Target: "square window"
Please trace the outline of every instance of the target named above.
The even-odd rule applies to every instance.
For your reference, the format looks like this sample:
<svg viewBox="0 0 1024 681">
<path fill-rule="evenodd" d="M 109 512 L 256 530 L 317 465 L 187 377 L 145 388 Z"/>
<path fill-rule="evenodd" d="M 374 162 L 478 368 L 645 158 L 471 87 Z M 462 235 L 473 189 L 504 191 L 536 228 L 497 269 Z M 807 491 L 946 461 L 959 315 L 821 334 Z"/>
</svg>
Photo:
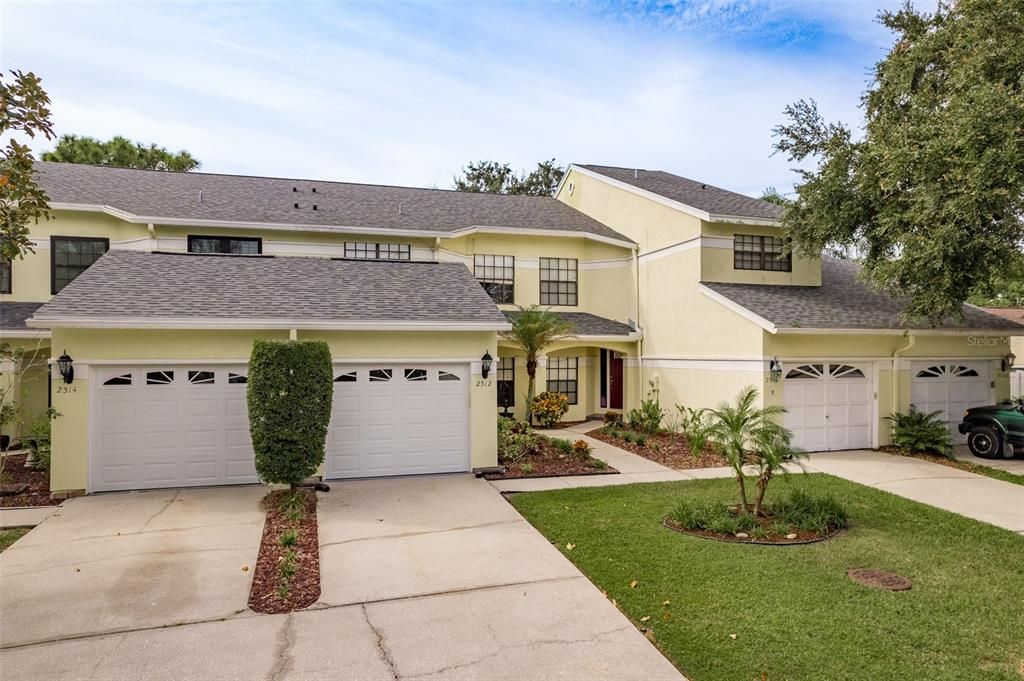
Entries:
<svg viewBox="0 0 1024 681">
<path fill-rule="evenodd" d="M 474 273 L 477 279 L 492 298 L 495 303 L 510 304 L 514 302 L 514 256 L 478 254 L 474 256 Z"/>
<path fill-rule="evenodd" d="M 566 396 L 570 405 L 578 403 L 578 357 L 549 357 L 547 368 L 547 391 L 560 393 Z"/>
<path fill-rule="evenodd" d="M 540 304 L 547 305 L 574 306 L 578 304 L 578 259 L 566 258 L 540 258 Z"/>
<path fill-rule="evenodd" d="M 792 265 L 791 254 L 784 253 L 786 243 L 784 239 L 778 237 L 750 235 L 735 235 L 734 240 L 734 269 L 743 270 L 780 271 L 787 272 L 791 271 Z"/>
<path fill-rule="evenodd" d="M 109 239 L 103 238 L 71 237 L 52 236 L 51 241 L 51 293 L 56 294 L 69 284 L 104 254 L 109 248 Z"/>
</svg>

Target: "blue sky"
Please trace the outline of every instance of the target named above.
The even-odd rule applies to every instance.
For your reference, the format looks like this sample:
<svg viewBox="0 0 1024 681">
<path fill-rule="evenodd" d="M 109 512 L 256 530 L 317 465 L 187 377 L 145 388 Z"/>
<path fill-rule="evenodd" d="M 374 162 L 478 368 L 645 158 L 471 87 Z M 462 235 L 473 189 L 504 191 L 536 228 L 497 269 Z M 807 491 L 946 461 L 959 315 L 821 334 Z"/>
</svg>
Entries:
<svg viewBox="0 0 1024 681">
<path fill-rule="evenodd" d="M 36 71 L 50 94 L 56 132 L 108 137 L 117 134 L 191 152 L 203 161 L 204 171 L 445 187 L 464 162 L 479 159 L 503 160 L 523 169 L 544 158 L 665 170 L 754 195 L 769 184 L 788 190 L 794 179 L 784 158 L 771 156 L 771 130 L 786 103 L 813 96 L 828 117 L 858 122 L 857 101 L 867 85 L 870 66 L 885 54 L 890 38 L 874 19 L 883 2 L 809 2 L 798 0 L 696 0 L 692 2 L 580 2 L 551 3 L 214 3 L 5 3 L 0 6 L 0 61 L 5 67 Z"/>
</svg>

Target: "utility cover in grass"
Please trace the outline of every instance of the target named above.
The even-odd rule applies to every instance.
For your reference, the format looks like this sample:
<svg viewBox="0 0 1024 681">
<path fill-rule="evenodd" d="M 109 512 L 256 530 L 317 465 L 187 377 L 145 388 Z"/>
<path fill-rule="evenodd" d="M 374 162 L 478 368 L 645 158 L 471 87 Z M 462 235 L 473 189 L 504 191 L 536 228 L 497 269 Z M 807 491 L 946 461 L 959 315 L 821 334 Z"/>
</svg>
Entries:
<svg viewBox="0 0 1024 681">
<path fill-rule="evenodd" d="M 896 574 L 881 570 L 875 569 L 852 569 L 847 572 L 848 577 L 853 581 L 865 586 L 893 591 L 898 591 L 909 590 L 912 586 L 912 582 L 908 579 Z"/>
</svg>

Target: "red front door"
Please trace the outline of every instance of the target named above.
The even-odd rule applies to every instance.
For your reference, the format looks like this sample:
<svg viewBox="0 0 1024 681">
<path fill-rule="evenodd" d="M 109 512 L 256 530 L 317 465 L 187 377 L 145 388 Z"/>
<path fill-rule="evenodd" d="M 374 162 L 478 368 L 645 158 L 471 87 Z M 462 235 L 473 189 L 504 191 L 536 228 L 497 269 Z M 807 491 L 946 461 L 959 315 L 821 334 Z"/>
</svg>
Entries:
<svg viewBox="0 0 1024 681">
<path fill-rule="evenodd" d="M 623 358 L 612 355 L 611 360 L 609 409 L 623 409 Z"/>
</svg>

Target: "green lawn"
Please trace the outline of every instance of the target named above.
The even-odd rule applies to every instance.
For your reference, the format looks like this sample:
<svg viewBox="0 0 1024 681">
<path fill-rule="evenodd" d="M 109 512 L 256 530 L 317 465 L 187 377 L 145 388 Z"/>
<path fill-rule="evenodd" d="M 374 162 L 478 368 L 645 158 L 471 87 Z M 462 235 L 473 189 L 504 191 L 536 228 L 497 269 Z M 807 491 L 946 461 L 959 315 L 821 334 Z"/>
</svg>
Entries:
<svg viewBox="0 0 1024 681">
<path fill-rule="evenodd" d="M 0 530 L 0 552 L 1 552 L 8 548 L 16 541 L 27 533 L 32 528 L 14 528 L 12 529 Z"/>
<path fill-rule="evenodd" d="M 734 484 L 730 479 L 575 489 L 514 495 L 510 501 L 638 625 L 644 616 L 660 649 L 693 681 L 872 680 L 1015 680 L 1024 679 L 1024 536 L 829 476 L 795 475 L 772 484 L 768 497 L 798 486 L 810 492 L 830 492 L 847 503 L 855 527 L 835 539 L 813 545 L 772 547 L 729 544 L 682 535 L 660 525 L 679 497 L 733 500 Z M 895 571 L 915 582 L 910 592 L 887 592 L 856 585 L 846 578 L 847 568 L 870 567 Z"/>
</svg>

